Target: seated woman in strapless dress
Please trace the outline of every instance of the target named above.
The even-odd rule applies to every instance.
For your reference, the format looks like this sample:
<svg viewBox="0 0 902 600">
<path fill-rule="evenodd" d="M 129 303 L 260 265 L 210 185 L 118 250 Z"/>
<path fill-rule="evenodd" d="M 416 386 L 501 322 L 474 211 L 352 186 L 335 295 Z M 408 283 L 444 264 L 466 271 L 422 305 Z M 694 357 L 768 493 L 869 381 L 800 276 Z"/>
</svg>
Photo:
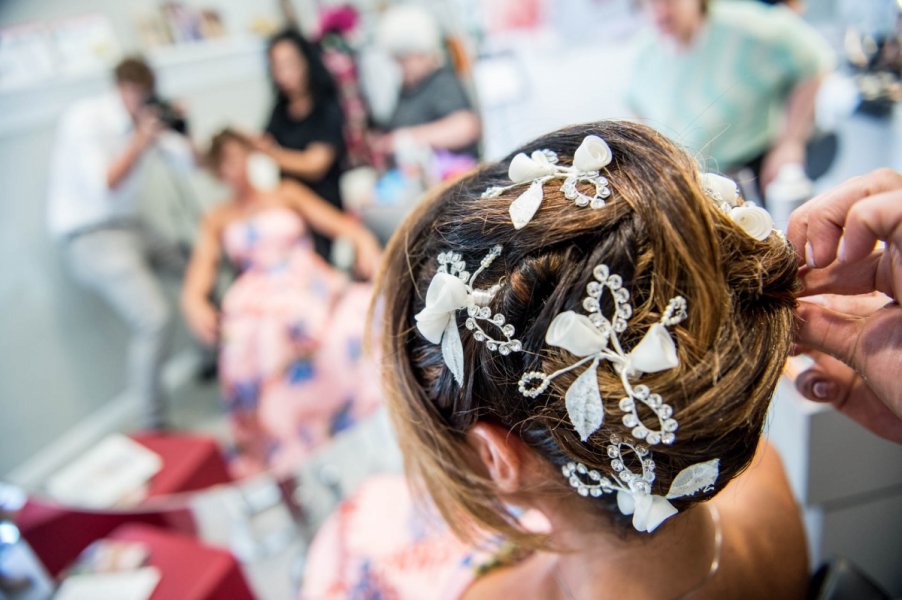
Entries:
<svg viewBox="0 0 902 600">
<path fill-rule="evenodd" d="M 404 457 L 408 481 L 382 477 L 366 484 L 323 526 L 309 553 L 302 598 L 559 599 L 804 598 L 807 584 L 805 540 L 801 520 L 778 456 L 760 436 L 770 400 L 790 349 L 798 278 L 795 253 L 764 210 L 743 204 L 733 181 L 700 172 L 692 157 L 649 128 L 628 122 L 603 122 L 564 129 L 529 143 L 518 152 L 438 191 L 410 216 L 389 244 L 379 287 L 385 313 L 382 335 L 386 397 Z"/>
<path fill-rule="evenodd" d="M 271 469 L 280 474 L 288 472 L 313 449 L 372 410 L 381 399 L 377 362 L 362 350 L 372 284 L 353 282 L 314 252 L 308 225 L 326 236 L 348 238 L 354 242 L 357 274 L 370 279 L 379 261 L 380 247 L 372 234 L 300 184 L 284 181 L 272 190 L 255 189 L 248 177 L 249 148 L 241 136 L 227 129 L 213 138 L 210 153 L 211 168 L 232 191 L 232 197 L 212 210 L 203 221 L 184 284 L 181 304 L 190 329 L 202 342 L 219 345 L 219 370 L 223 399 L 230 416 L 235 445 L 233 472 L 237 477 Z M 224 255 L 241 273 L 225 292 L 220 313 L 210 300 L 220 260 Z"/>
</svg>

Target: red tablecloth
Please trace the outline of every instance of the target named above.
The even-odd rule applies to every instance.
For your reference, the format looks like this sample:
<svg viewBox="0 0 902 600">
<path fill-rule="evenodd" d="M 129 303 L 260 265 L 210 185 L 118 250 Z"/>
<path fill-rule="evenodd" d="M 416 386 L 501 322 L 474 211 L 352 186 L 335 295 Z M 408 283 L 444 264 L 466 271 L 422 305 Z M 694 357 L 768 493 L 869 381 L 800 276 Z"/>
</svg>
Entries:
<svg viewBox="0 0 902 600">
<path fill-rule="evenodd" d="M 161 578 L 150 600 L 252 600 L 254 597 L 234 557 L 227 551 L 207 546 L 189 537 L 138 524 L 128 524 L 118 528 L 107 537 L 111 539 L 140 542 L 149 547 L 149 565 L 156 567 L 161 571 Z"/>
<path fill-rule="evenodd" d="M 116 528 L 128 523 L 142 523 L 193 534 L 195 530 L 193 517 L 187 507 L 180 507 L 143 512 L 135 511 L 92 511 L 73 508 L 32 497 L 15 519 L 23 537 L 29 544 L 50 574 L 56 576 L 76 559 L 81 551 L 91 543 L 105 536 Z"/>
<path fill-rule="evenodd" d="M 220 449 L 215 439 L 206 437 L 149 433 L 130 434 L 132 439 L 158 454 L 162 458 L 163 468 L 152 479 L 149 486 L 148 497 L 158 496 L 205 489 L 218 484 L 229 483 L 231 479 Z"/>
<path fill-rule="evenodd" d="M 116 510 L 95 511 L 62 505 L 49 500 L 32 497 L 15 520 L 23 535 L 47 569 L 54 576 L 71 563 L 86 546 L 125 523 L 143 523 L 191 534 L 195 533 L 193 518 L 184 501 L 158 502 L 153 500 L 166 495 L 198 490 L 230 481 L 224 460 L 214 439 L 196 436 L 155 434 L 135 434 L 132 438 L 162 456 L 163 466 L 149 484 L 149 501 L 143 505 Z"/>
</svg>

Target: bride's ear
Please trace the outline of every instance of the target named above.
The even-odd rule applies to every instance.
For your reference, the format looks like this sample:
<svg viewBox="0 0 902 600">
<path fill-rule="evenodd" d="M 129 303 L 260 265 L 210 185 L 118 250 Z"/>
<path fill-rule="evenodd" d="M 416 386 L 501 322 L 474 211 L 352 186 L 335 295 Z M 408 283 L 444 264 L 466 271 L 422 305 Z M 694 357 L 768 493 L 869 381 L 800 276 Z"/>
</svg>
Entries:
<svg viewBox="0 0 902 600">
<path fill-rule="evenodd" d="M 467 433 L 467 442 L 476 452 L 499 491 L 503 493 L 515 493 L 521 490 L 521 475 L 524 467 L 522 453 L 525 449 L 521 440 L 515 435 L 503 428 L 496 425 L 480 422 L 472 427 Z"/>
</svg>

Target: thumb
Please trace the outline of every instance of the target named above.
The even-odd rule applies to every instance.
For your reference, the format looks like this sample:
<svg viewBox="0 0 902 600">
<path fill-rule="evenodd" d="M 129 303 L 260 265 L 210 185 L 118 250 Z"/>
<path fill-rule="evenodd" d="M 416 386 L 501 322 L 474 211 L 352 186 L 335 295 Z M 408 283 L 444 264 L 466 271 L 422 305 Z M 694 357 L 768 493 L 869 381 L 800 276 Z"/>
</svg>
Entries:
<svg viewBox="0 0 902 600">
<path fill-rule="evenodd" d="M 796 336 L 796 342 L 806 347 L 826 353 L 853 367 L 857 367 L 857 348 L 864 323 L 864 318 L 837 311 L 819 303 L 807 301 L 803 298 L 799 302 L 797 312 L 799 327 Z"/>
</svg>

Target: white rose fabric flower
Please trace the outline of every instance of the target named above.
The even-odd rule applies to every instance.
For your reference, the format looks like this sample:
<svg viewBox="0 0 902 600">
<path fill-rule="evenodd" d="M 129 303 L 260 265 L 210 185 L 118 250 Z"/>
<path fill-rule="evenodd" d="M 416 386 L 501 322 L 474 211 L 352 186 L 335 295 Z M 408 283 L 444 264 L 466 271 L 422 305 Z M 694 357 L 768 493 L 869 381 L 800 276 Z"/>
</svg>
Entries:
<svg viewBox="0 0 902 600">
<path fill-rule="evenodd" d="M 512 160 L 510 164 L 508 173 L 509 177 L 515 184 L 529 182 L 555 173 L 555 167 L 541 151 L 532 152 L 531 158 L 524 153 L 517 154 Z"/>
<path fill-rule="evenodd" d="M 547 331 L 545 340 L 547 344 L 562 348 L 579 357 L 586 357 L 601 351 L 607 346 L 607 338 L 595 327 L 587 316 L 571 311 L 565 311 L 554 318 Z"/>
<path fill-rule="evenodd" d="M 586 137 L 577 149 L 574 156 L 573 165 L 579 172 L 593 172 L 601 169 L 610 164 L 612 157 L 612 153 L 610 148 L 606 142 L 596 135 L 591 135 Z"/>
<path fill-rule="evenodd" d="M 262 191 L 269 191 L 277 188 L 280 182 L 280 171 L 277 163 L 266 154 L 259 152 L 252 152 L 248 157 L 246 165 L 247 177 L 253 188 Z"/>
<path fill-rule="evenodd" d="M 774 222 L 770 214 L 763 208 L 756 206 L 747 205 L 732 209 L 729 214 L 733 221 L 750 236 L 757 240 L 762 241 L 768 238 L 774 229 Z"/>
<path fill-rule="evenodd" d="M 737 185 L 733 180 L 713 173 L 705 173 L 700 176 L 704 187 L 719 203 L 735 204 L 739 197 L 739 193 Z"/>
<path fill-rule="evenodd" d="M 630 353 L 630 365 L 633 369 L 646 373 L 654 373 L 678 367 L 679 363 L 675 344 L 665 325 L 656 322 L 650 327 L 641 341 Z"/>
</svg>

